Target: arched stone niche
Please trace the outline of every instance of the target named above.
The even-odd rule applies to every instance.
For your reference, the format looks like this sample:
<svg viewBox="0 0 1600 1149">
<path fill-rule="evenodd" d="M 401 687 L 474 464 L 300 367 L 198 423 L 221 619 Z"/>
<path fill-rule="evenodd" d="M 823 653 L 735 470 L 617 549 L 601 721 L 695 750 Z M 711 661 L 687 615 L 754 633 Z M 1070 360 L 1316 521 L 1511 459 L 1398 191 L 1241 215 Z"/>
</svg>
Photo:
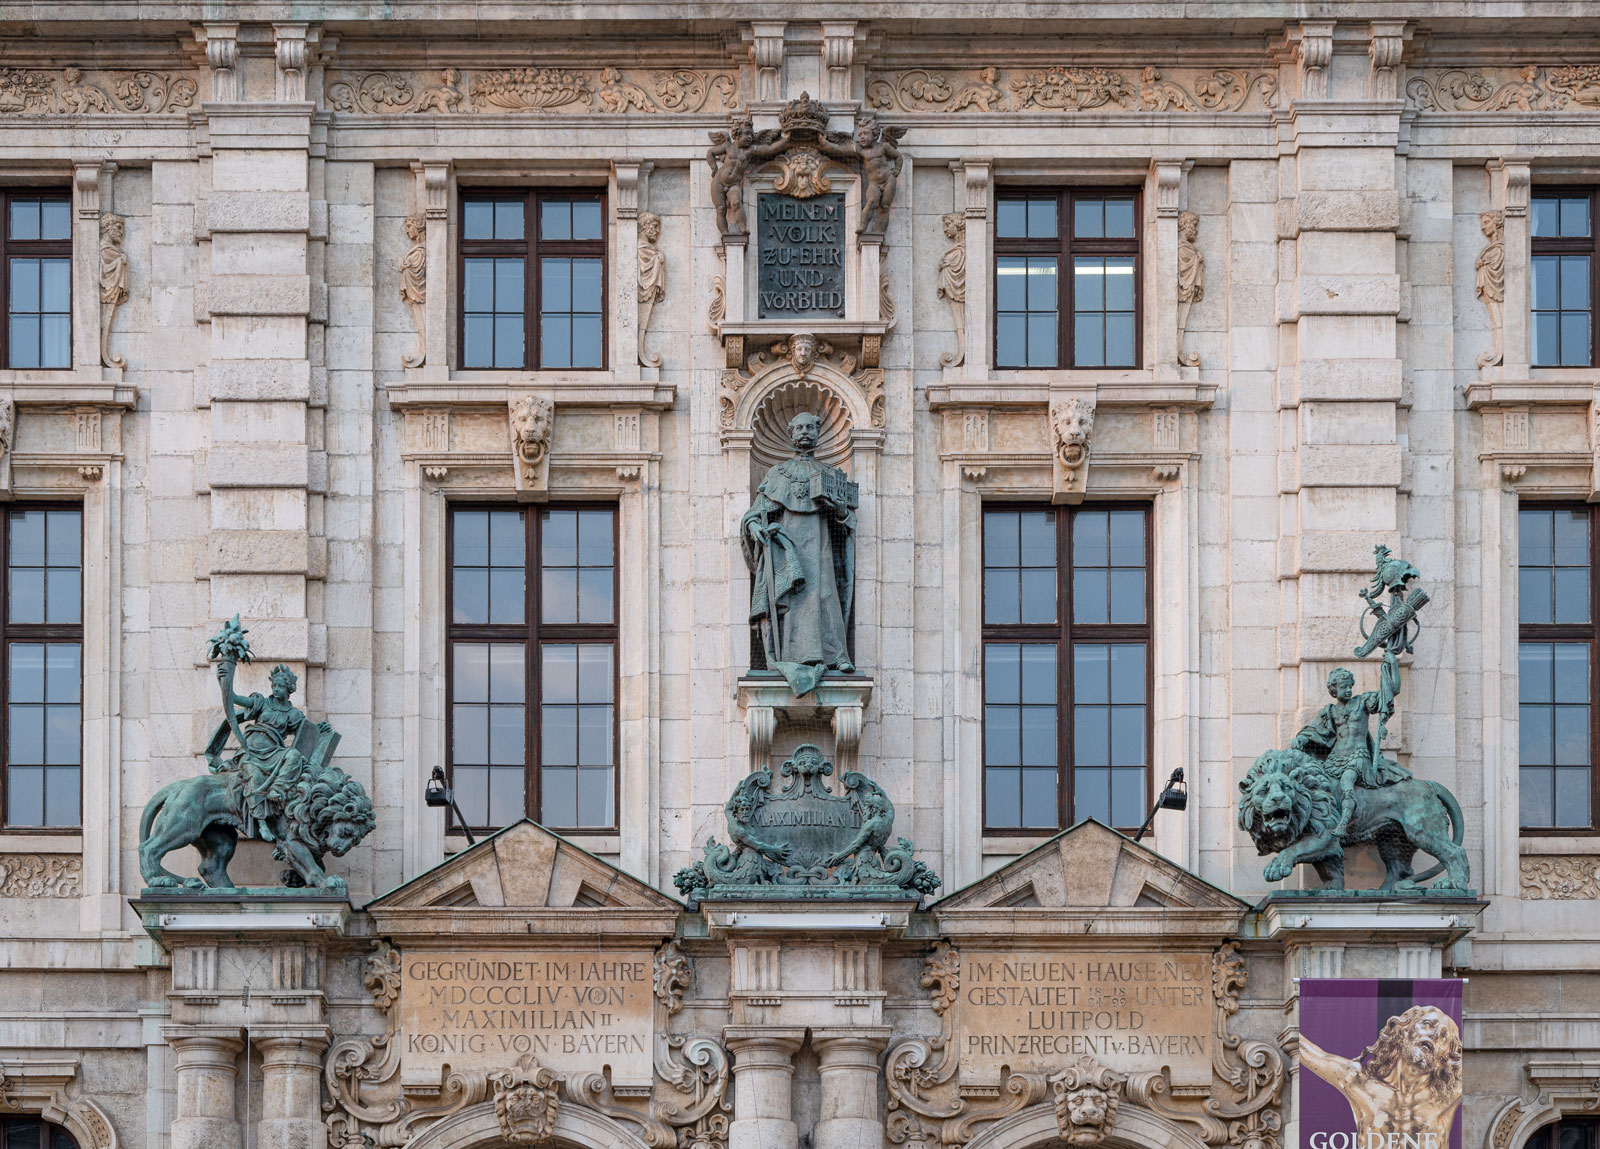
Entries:
<svg viewBox="0 0 1600 1149">
<path fill-rule="evenodd" d="M 1114 1127 L 1096 1149 L 1210 1149 L 1206 1144 L 1186 1128 L 1124 1098 L 1117 1111 Z M 1051 1143 L 1064 1144 L 1052 1103 L 1047 1103 L 1032 1106 L 1001 1120 L 982 1126 L 967 1144 L 966 1149 L 1031 1149 Z"/>
<path fill-rule="evenodd" d="M 66 1129 L 83 1149 L 119 1149 L 119 1136 L 107 1113 L 94 1102 L 81 1096 L 69 1096 L 68 1086 L 78 1075 L 77 1059 L 0 1061 L 0 1092 L 10 1113 L 35 1116 Z"/>
<path fill-rule="evenodd" d="M 498 1149 L 507 1144 L 496 1114 L 494 1102 L 489 1100 L 468 1107 L 429 1126 L 410 1143 L 412 1149 Z M 599 1113 L 562 1100 L 552 1136 L 547 1144 L 553 1147 L 562 1145 L 578 1149 L 650 1149 L 631 1128 Z"/>
<path fill-rule="evenodd" d="M 1579 1061 L 1534 1061 L 1523 1067 L 1533 1089 L 1533 1096 L 1517 1098 L 1502 1106 L 1489 1124 L 1484 1149 L 1520 1149 L 1536 1131 L 1565 1118 L 1592 1118 L 1595 1113 L 1595 1083 L 1600 1081 L 1600 1063 L 1591 1056 Z"/>
</svg>

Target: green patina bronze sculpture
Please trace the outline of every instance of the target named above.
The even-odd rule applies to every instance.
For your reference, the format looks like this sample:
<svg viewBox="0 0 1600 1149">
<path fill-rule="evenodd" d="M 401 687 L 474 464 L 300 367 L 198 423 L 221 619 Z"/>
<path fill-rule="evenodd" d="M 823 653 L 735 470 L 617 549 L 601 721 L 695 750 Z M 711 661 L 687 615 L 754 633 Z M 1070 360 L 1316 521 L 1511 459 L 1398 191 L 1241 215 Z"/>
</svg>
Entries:
<svg viewBox="0 0 1600 1149">
<path fill-rule="evenodd" d="M 741 780 L 723 807 L 731 846 L 708 840 L 703 859 L 679 871 L 673 881 L 683 895 L 693 900 L 769 897 L 915 899 L 940 887 L 940 878 L 923 863 L 913 859 L 913 843 L 902 837 L 890 846 L 895 810 L 884 790 L 859 772 L 846 771 L 833 791 L 822 782 L 835 771 L 816 745 L 804 744 L 779 769 L 786 783 L 780 793 L 772 793 L 773 771 L 762 769 Z"/>
<path fill-rule="evenodd" d="M 236 666 L 252 657 L 237 615 L 211 641 L 209 657 L 215 660 L 225 716 L 204 750 L 210 774 L 169 784 L 149 800 L 141 820 L 139 853 L 142 876 L 150 889 L 235 891 L 227 870 L 239 837 L 275 843 L 274 857 L 290 865 L 282 874 L 285 892 L 305 888 L 342 894 L 345 881 L 322 870 L 325 854 L 344 855 L 374 828 L 373 806 L 362 786 L 329 761 L 340 737 L 327 722 L 313 724 L 289 701 L 298 679 L 288 667 L 277 665 L 271 673 L 272 694 L 240 696 L 232 691 Z M 182 879 L 162 867 L 165 855 L 188 844 L 200 852 L 199 878 Z M 223 758 L 231 734 L 239 749 L 230 757 Z"/>
<path fill-rule="evenodd" d="M 855 566 L 854 540 L 857 487 L 841 471 L 814 458 L 822 421 L 812 413 L 800 413 L 788 425 L 795 456 L 770 468 L 740 525 L 744 554 L 753 576 L 749 618 L 760 627 L 768 668 L 781 673 L 797 697 L 811 692 L 827 671 L 854 674 L 848 644 Z"/>
<path fill-rule="evenodd" d="M 1329 889 L 1344 890 L 1344 855 L 1348 846 L 1374 842 L 1387 871 L 1380 890 L 1414 889 L 1443 872 L 1446 876 L 1431 888 L 1439 892 L 1465 893 L 1469 883 L 1469 863 L 1462 846 L 1464 821 L 1458 801 L 1444 785 L 1418 779 L 1379 749 L 1401 688 L 1399 656 L 1412 651 L 1428 593 L 1408 585 L 1420 572 L 1380 544 L 1375 549 L 1375 573 L 1370 586 L 1358 592 L 1367 604 L 1359 621 L 1363 641 L 1353 652 L 1360 659 L 1381 648 L 1378 690 L 1356 694 L 1354 673 L 1342 666 L 1329 673 L 1326 686 L 1333 699 L 1292 741 L 1288 750 L 1267 750 L 1240 783 L 1239 825 L 1250 834 L 1260 854 L 1276 854 L 1264 873 L 1270 882 L 1286 878 L 1297 864 L 1312 865 Z M 1412 860 L 1418 849 L 1432 855 L 1439 864 L 1419 874 L 1412 871 Z M 1370 730 L 1373 715 L 1379 720 L 1376 735 Z"/>
</svg>

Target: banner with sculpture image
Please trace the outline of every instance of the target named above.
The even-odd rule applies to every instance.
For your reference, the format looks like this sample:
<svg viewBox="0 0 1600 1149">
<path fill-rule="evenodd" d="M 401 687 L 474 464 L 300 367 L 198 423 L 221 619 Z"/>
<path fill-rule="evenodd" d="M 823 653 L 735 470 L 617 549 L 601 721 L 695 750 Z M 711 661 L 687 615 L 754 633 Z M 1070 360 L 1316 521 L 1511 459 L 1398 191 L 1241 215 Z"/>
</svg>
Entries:
<svg viewBox="0 0 1600 1149">
<path fill-rule="evenodd" d="M 1300 1143 L 1310 1149 L 1461 1149 L 1462 1053 L 1462 979 L 1300 979 L 1299 1098 Z"/>
</svg>

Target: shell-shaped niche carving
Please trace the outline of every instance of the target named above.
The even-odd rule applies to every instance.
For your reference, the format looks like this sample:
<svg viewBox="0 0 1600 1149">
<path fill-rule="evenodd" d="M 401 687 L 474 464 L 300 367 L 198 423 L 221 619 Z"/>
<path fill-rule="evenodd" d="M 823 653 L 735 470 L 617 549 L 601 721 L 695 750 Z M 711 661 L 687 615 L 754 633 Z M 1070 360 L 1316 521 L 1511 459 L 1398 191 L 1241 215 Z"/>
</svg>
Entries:
<svg viewBox="0 0 1600 1149">
<path fill-rule="evenodd" d="M 777 387 L 764 397 L 755 413 L 752 426 L 751 463 L 756 482 L 773 465 L 794 455 L 787 426 L 796 415 L 808 412 L 818 415 L 823 422 L 815 454 L 820 461 L 847 469 L 851 450 L 851 425 L 845 405 L 835 392 L 811 379 L 791 379 Z"/>
</svg>

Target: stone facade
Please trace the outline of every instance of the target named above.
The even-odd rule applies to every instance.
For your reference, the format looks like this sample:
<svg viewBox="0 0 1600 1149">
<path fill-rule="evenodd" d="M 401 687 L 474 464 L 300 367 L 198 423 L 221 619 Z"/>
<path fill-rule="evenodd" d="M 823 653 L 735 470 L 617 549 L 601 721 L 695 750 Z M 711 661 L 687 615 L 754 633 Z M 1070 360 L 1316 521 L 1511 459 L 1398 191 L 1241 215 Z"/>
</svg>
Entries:
<svg viewBox="0 0 1600 1149">
<path fill-rule="evenodd" d="M 1092 4 L 1054 16 L 1021 4 L 783 6 L 431 4 L 63 3 L 0 3 L 0 190 L 46 187 L 71 193 L 71 366 L 0 369 L 0 498 L 83 508 L 82 833 L 0 832 L 0 1113 L 45 1114 L 89 1149 L 527 1144 L 752 1149 L 1119 1143 L 1295 1149 L 1296 977 L 1467 977 L 1465 1147 L 1518 1149 L 1541 1125 L 1600 1106 L 1600 837 L 1518 834 L 1518 501 L 1600 499 L 1600 368 L 1531 366 L 1529 189 L 1600 183 L 1600 55 L 1580 5 L 1359 4 Z M 471 850 L 423 800 L 430 769 L 447 758 L 446 509 L 464 503 L 606 502 L 617 520 L 616 831 L 566 840 L 524 822 Z M 983 833 L 982 515 L 985 504 L 1120 502 L 1151 508 L 1150 778 L 1188 771 L 1188 810 L 1158 814 L 1147 850 L 1090 823 L 1056 839 Z M 1386 747 L 1461 799 L 1476 898 L 1323 903 L 1312 913 L 1275 899 L 1235 811 L 1238 778 L 1315 713 L 1329 668 L 1350 658 L 1352 604 L 1380 541 L 1426 571 L 1434 601 Z M 334 760 L 373 795 L 378 829 L 334 868 L 351 896 L 251 902 L 140 898 L 139 815 L 157 789 L 195 773 L 219 712 L 203 639 L 237 612 L 257 651 L 239 689 L 261 691 L 278 661 L 299 671 L 305 709 L 343 734 Z M 686 906 L 662 892 L 723 828 L 723 804 L 738 780 L 808 740 L 880 784 L 941 891 L 921 904 Z M 802 408 L 824 416 L 820 450 L 858 482 L 853 678 L 828 680 L 804 708 L 750 670 L 749 579 L 736 532 L 756 479 L 788 448 L 782 426 Z M 461 188 L 604 191 L 605 368 L 525 370 L 461 367 Z M 997 191 L 1060 186 L 1139 189 L 1137 368 L 997 368 L 994 255 Z M 705 152 L 736 110 L 767 132 L 803 92 L 822 102 L 834 133 L 874 120 L 902 160 L 859 235 L 870 179 L 843 164 L 843 315 L 761 319 L 759 241 L 723 232 Z M 1183 1057 L 956 1059 L 953 1041 L 991 1033 L 959 992 L 985 960 L 1169 962 L 1194 982 Z M 558 964 L 549 985 L 615 990 L 614 1019 L 583 1026 L 592 1044 L 428 1050 L 406 992 L 473 984 L 465 959 Z M 754 163 L 736 187 L 751 221 L 761 193 L 807 187 L 825 167 Z M 234 863 L 241 886 L 274 882 L 271 847 L 251 843 Z M 1087 1088 L 1117 1101 L 1087 1126 L 1067 1095 Z"/>
</svg>

